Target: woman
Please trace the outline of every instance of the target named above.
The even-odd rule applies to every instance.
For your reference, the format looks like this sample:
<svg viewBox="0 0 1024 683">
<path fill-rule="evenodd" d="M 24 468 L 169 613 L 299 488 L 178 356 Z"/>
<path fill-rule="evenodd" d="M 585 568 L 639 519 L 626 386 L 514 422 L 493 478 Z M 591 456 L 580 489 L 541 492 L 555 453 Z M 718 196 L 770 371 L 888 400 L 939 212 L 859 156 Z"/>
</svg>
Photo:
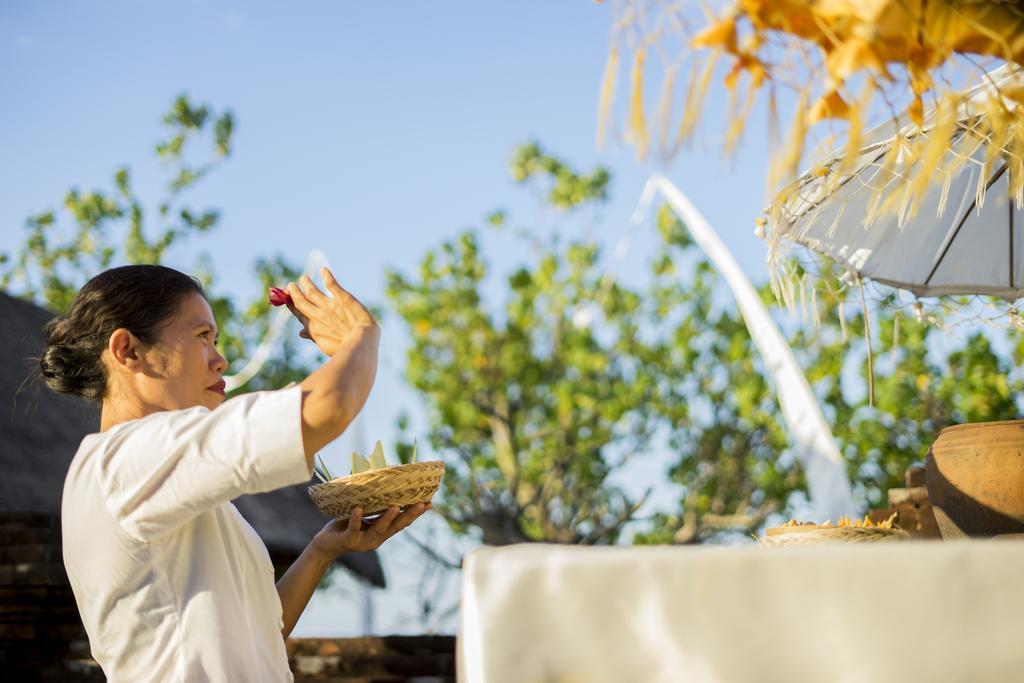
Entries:
<svg viewBox="0 0 1024 683">
<path fill-rule="evenodd" d="M 304 322 L 303 337 L 311 339 L 329 359 L 299 385 L 279 391 L 257 392 L 224 401 L 226 361 L 217 350 L 217 326 L 198 281 L 172 269 L 151 264 L 113 268 L 93 278 L 78 293 L 67 314 L 47 324 L 47 343 L 39 364 L 50 388 L 102 402 L 100 432 L 85 437 L 67 473 L 62 504 L 64 561 L 94 655 L 110 681 L 291 681 L 284 643 L 329 565 L 341 553 L 374 549 L 426 511 L 422 504 L 403 511 L 392 508 L 371 524 L 364 524 L 358 510 L 347 524 L 332 521 L 318 533 L 274 588 L 272 565 L 266 547 L 229 501 L 238 496 L 309 481 L 314 454 L 340 435 L 361 409 L 375 378 L 380 331 L 370 313 L 324 269 L 325 294 L 307 277 L 288 285 L 292 311 Z"/>
</svg>

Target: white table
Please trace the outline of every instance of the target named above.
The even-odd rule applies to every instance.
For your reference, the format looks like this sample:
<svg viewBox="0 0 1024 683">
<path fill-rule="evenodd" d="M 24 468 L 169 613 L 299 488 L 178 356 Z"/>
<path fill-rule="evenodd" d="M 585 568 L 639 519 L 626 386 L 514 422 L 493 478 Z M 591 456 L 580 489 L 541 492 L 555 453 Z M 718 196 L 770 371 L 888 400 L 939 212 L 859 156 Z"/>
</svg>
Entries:
<svg viewBox="0 0 1024 683">
<path fill-rule="evenodd" d="M 458 664 L 461 683 L 525 683 L 790 682 L 983 681 L 1024 681 L 1024 541 L 932 541 L 802 547 L 592 548 L 537 545 L 479 549 L 469 554 L 464 565 Z"/>
</svg>

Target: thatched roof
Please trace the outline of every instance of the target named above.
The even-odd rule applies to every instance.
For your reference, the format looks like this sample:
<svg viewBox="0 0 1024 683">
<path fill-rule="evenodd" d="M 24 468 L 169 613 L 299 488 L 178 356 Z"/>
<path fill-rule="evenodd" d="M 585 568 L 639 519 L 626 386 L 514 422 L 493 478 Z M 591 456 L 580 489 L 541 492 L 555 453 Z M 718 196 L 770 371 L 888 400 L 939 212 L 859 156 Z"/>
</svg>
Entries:
<svg viewBox="0 0 1024 683">
<path fill-rule="evenodd" d="M 0 364 L 0 512 L 32 512 L 59 515 L 63 482 L 68 466 L 85 434 L 98 430 L 98 407 L 76 397 L 59 395 L 47 389 L 38 376 L 33 358 L 40 353 L 43 340 L 42 326 L 53 316 L 50 312 L 0 291 L 0 349 L 4 350 Z M 240 512 L 263 539 L 276 563 L 294 561 L 312 537 L 327 521 L 305 493 L 306 485 L 298 485 L 262 494 L 242 497 L 235 502 Z M 382 568 L 375 552 L 343 555 L 338 562 L 372 585 L 382 587 L 386 584 Z"/>
<path fill-rule="evenodd" d="M 70 396 L 59 395 L 47 389 L 39 377 L 33 357 L 39 355 L 43 341 L 42 326 L 53 316 L 48 311 L 0 292 L 0 348 L 4 349 L 0 369 L 0 509 L 5 512 L 37 512 L 59 515 L 63 481 L 68 467 L 84 435 L 97 430 L 99 420 L 98 409 L 86 401 Z"/>
</svg>

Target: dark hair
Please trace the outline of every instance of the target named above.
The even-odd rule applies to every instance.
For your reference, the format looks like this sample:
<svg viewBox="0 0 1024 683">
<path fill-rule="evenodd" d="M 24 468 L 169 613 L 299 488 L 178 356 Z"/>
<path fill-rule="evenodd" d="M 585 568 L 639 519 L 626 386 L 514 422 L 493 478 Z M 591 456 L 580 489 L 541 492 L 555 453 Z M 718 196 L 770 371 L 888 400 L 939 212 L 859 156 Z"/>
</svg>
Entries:
<svg viewBox="0 0 1024 683">
<path fill-rule="evenodd" d="M 142 341 L 150 343 L 156 339 L 160 328 L 177 310 L 184 296 L 193 292 L 204 294 L 201 284 L 197 279 L 168 267 L 157 265 L 129 265 L 109 269 L 92 278 L 78 292 L 65 315 L 55 317 L 45 325 L 46 343 L 39 364 L 45 382 L 50 389 L 59 393 L 76 395 L 92 400 L 101 400 L 107 390 L 107 373 L 100 356 L 106 348 L 111 334 L 118 328 L 126 328 Z"/>
</svg>

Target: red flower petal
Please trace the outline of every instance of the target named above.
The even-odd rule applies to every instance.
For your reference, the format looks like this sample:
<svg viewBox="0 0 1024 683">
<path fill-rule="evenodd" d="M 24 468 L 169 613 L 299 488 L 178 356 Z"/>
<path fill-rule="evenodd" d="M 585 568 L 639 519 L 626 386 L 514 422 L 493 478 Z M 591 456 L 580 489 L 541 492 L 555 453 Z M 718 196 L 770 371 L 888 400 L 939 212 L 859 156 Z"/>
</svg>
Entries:
<svg viewBox="0 0 1024 683">
<path fill-rule="evenodd" d="M 291 304 L 292 300 L 290 294 L 285 290 L 275 287 L 269 287 L 269 301 L 271 305 L 276 306 Z"/>
</svg>

